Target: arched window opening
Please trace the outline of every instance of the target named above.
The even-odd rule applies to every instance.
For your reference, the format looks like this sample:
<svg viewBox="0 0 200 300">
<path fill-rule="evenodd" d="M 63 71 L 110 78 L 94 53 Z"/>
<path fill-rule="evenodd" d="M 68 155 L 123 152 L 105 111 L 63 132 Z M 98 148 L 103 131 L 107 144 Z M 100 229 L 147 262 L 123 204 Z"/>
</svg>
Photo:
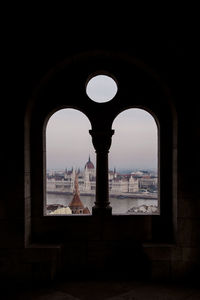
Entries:
<svg viewBox="0 0 200 300">
<path fill-rule="evenodd" d="M 62 109 L 53 114 L 48 121 L 46 128 L 46 198 L 44 208 L 44 215 L 80 215 L 91 214 L 95 196 L 96 179 L 95 166 L 95 155 L 90 134 L 89 136 L 90 123 L 86 116 L 78 110 L 72 109 Z"/>
<path fill-rule="evenodd" d="M 135 235 L 144 242 L 173 242 L 174 234 L 176 229 L 177 207 L 177 118 L 175 108 L 170 98 L 167 87 L 163 88 L 151 72 L 143 72 L 139 64 L 127 56 L 119 58 L 117 54 L 116 60 L 109 62 L 106 52 L 106 59 L 96 56 L 86 57 L 83 61 L 81 57 L 64 62 L 42 80 L 40 85 L 35 92 L 27 108 L 25 124 L 25 185 L 26 244 L 46 241 L 50 243 L 65 243 L 66 239 L 65 230 L 74 224 L 72 214 L 69 215 L 69 205 L 73 198 L 73 191 L 80 191 L 80 200 L 83 202 L 83 196 L 88 195 L 81 190 L 81 183 L 78 177 L 78 187 L 76 188 L 76 175 L 72 182 L 74 189 L 70 191 L 70 200 L 66 200 L 66 196 L 59 192 L 56 194 L 65 196 L 65 201 L 58 203 L 62 211 L 55 212 L 54 201 L 50 201 L 49 184 L 54 180 L 51 176 L 56 174 L 60 175 L 58 171 L 72 170 L 85 169 L 86 162 L 96 164 L 96 185 L 90 185 L 90 189 L 94 192 L 90 208 L 87 203 L 83 203 L 94 216 L 100 216 L 105 217 L 113 215 L 109 220 L 109 236 L 115 236 L 117 223 L 119 226 L 117 214 L 122 214 L 123 226 L 119 239 L 123 239 L 125 231 L 127 238 L 131 238 Z M 121 134 L 120 131 L 126 123 L 125 114 L 131 111 L 142 112 L 149 116 L 155 128 L 155 158 L 150 160 L 155 162 L 155 178 L 158 182 L 157 187 L 157 196 L 154 200 L 158 210 L 152 213 L 148 212 L 131 211 L 135 206 L 133 200 L 129 199 L 130 206 L 124 204 L 129 202 L 120 191 L 115 199 L 112 194 L 114 192 L 112 183 L 117 183 L 112 179 L 121 172 L 121 168 L 131 169 L 130 173 L 144 171 L 147 166 L 142 164 L 138 165 L 138 161 L 132 148 L 139 145 L 134 130 L 136 117 L 129 120 L 129 124 Z M 86 92 L 86 85 L 89 79 L 89 74 L 97 74 L 96 69 L 108 69 L 111 73 L 117 85 L 118 91 L 113 98 L 106 103 L 95 103 Z M 81 207 L 74 219 L 79 219 L 78 224 L 80 235 L 76 236 L 77 239 L 82 238 L 88 239 L 88 226 L 98 226 L 99 217 L 83 217 Z M 55 137 L 50 145 L 51 138 L 49 134 L 51 122 L 58 113 L 65 112 L 60 110 L 49 118 L 51 110 L 56 107 L 65 108 L 69 113 L 65 118 L 60 130 L 55 130 Z M 68 141 L 67 147 L 64 151 L 65 161 L 56 165 L 51 164 L 51 151 L 56 147 L 64 150 L 64 139 Z M 88 147 L 84 153 L 81 140 L 85 133 Z M 126 166 L 124 158 L 128 157 L 127 150 L 132 149 L 132 158 Z M 72 112 L 79 114 L 78 121 L 84 120 L 83 126 L 73 118 Z M 147 187 L 143 184 L 141 196 L 148 193 Z M 76 146 L 71 155 L 67 152 L 72 144 Z M 140 152 L 141 154 L 148 145 L 141 144 Z M 116 144 L 118 139 L 122 141 L 123 148 Z M 56 152 L 58 162 L 61 158 L 61 152 Z M 147 156 L 143 155 L 141 163 L 147 161 Z M 131 84 L 134 78 L 138 80 L 135 86 Z M 74 232 L 70 229 L 71 235 L 68 237 L 74 239 Z M 64 185 L 68 181 L 62 178 L 60 182 Z M 138 107 L 134 108 L 134 99 L 136 99 Z M 91 140 L 95 148 L 97 159 L 95 156 Z M 138 226 L 142 226 L 143 230 L 137 231 Z M 64 128 L 69 128 L 69 132 L 63 132 Z M 78 133 L 74 130 L 79 123 Z M 136 187 L 132 183 L 132 193 Z M 113 156 L 118 150 L 118 157 Z M 79 156 L 75 151 L 80 149 Z M 80 161 L 76 158 L 83 155 Z M 139 100 L 138 93 L 142 93 Z M 162 105 L 158 104 L 162 98 Z M 69 156 L 71 161 L 66 161 Z M 52 206 L 47 209 L 47 204 Z M 67 210 L 64 214 L 63 207 Z M 72 106 L 77 110 L 71 110 Z M 132 128 L 132 132 L 126 130 Z M 57 189 L 63 189 L 59 185 Z M 53 217 L 58 213 L 59 217 Z M 92 130 L 88 133 L 90 126 Z M 153 140 L 149 138 L 144 141 Z M 119 121 L 120 126 L 116 127 Z M 127 137 L 127 142 L 123 141 Z M 56 214 L 51 214 L 52 210 Z"/>
<path fill-rule="evenodd" d="M 133 108 L 135 109 L 128 109 L 118 115 L 113 123 L 113 129 L 115 130 L 115 134 L 113 135 L 109 158 L 109 200 L 111 204 L 113 214 L 159 214 L 159 174 L 158 166 L 159 162 L 158 155 L 158 128 L 154 118 L 146 110 Z"/>
</svg>

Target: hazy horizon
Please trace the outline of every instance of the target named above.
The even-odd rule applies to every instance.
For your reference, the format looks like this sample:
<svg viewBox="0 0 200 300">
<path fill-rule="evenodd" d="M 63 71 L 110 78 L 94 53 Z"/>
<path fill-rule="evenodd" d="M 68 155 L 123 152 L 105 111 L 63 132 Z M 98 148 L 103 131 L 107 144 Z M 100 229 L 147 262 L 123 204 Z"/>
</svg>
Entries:
<svg viewBox="0 0 200 300">
<path fill-rule="evenodd" d="M 128 109 L 117 116 L 113 123 L 112 128 L 116 131 L 112 138 L 112 143 L 109 155 L 109 169 L 113 169 L 115 168 L 119 170 L 132 169 L 146 169 L 157 170 L 157 126 L 152 116 L 144 110 L 140 109 Z M 64 169 L 79 168 L 83 169 L 85 164 L 90 156 L 92 162 L 95 166 L 96 160 L 96 156 L 91 137 L 88 131 L 91 129 L 91 125 L 87 117 L 79 111 L 74 109 L 62 109 L 53 114 L 49 120 L 46 131 L 47 169 Z"/>
</svg>

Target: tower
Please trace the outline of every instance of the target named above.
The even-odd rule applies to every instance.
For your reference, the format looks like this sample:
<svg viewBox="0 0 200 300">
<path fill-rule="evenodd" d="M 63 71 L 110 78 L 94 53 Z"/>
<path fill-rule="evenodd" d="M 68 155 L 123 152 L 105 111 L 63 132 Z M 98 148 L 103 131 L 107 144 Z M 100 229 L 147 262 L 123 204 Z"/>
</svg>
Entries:
<svg viewBox="0 0 200 300">
<path fill-rule="evenodd" d="M 90 191 L 91 189 L 91 182 L 94 181 L 95 181 L 95 168 L 91 160 L 90 159 L 90 155 L 88 161 L 85 165 L 84 173 L 85 183 L 85 189 L 86 191 Z"/>
<path fill-rule="evenodd" d="M 84 206 L 81 200 L 80 199 L 80 195 L 78 183 L 78 175 L 76 172 L 75 176 L 74 185 L 74 193 L 73 198 L 69 205 L 70 210 L 71 208 L 72 214 L 83 214 Z"/>
</svg>

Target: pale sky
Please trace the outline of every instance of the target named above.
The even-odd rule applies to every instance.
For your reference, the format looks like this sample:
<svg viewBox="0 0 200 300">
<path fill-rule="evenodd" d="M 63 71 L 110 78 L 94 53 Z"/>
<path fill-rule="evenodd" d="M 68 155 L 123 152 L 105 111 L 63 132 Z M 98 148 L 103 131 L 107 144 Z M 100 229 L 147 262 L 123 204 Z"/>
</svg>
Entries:
<svg viewBox="0 0 200 300">
<path fill-rule="evenodd" d="M 114 120 L 112 128 L 115 130 L 115 134 L 113 135 L 111 149 L 110 147 L 109 164 L 110 168 L 116 167 L 117 168 L 132 168 L 157 169 L 157 165 L 158 161 L 157 157 L 158 153 L 157 151 L 158 135 L 157 137 L 158 132 L 156 123 L 153 117 L 149 113 L 144 110 L 140 109 L 129 109 L 116 116 L 118 117 Z"/>
<path fill-rule="evenodd" d="M 117 92 L 117 85 L 113 79 L 111 77 L 103 75 L 98 75 L 94 77 L 88 82 L 86 89 L 86 92 L 90 99 L 91 99 L 99 103 L 107 102 L 108 101 L 112 99 L 113 99 Z"/>
<path fill-rule="evenodd" d="M 112 138 L 112 143 L 109 156 L 109 167 L 124 168 L 157 168 L 157 126 L 152 116 L 144 110 L 138 109 L 128 109 L 117 116 L 112 127 L 115 131 L 115 133 Z M 59 169 L 70 168 L 73 166 L 77 168 L 83 168 L 88 159 L 89 155 L 95 165 L 96 159 L 96 155 L 92 143 L 91 137 L 88 131 L 91 127 L 89 120 L 84 114 L 79 111 L 72 109 L 62 109 L 54 114 L 49 120 L 46 131 L 47 168 L 48 169 Z"/>
<path fill-rule="evenodd" d="M 124 169 L 157 169 L 157 127 L 154 119 L 149 113 L 141 109 L 128 109 L 117 116 L 113 123 L 112 129 L 116 130 L 112 140 L 109 157 L 109 168 Z M 90 155 L 92 161 L 95 166 L 96 160 L 96 155 L 92 143 L 91 137 L 88 131 L 92 128 L 89 120 L 84 114 L 77 110 L 71 109 L 62 109 L 51 116 L 48 122 L 46 132 L 47 169 L 62 169 L 74 167 L 83 169 Z M 99 102 L 104 102 L 106 97 L 110 99 L 117 93 L 117 86 L 112 81 L 110 86 L 105 77 L 101 76 L 100 80 L 95 81 L 87 87 L 87 93 L 93 101 L 95 99 Z M 107 91 L 102 92 L 103 88 Z"/>
<path fill-rule="evenodd" d="M 91 126 L 89 119 L 85 115 L 79 111 L 74 109 L 63 109 L 53 114 L 49 120 L 46 131 L 46 140 L 47 162 L 47 169 L 62 169 L 74 167 L 77 168 L 83 168 L 88 159 L 89 155 L 94 164 L 96 160 L 95 156 L 95 152 L 92 143 L 91 137 L 89 133 Z"/>
</svg>

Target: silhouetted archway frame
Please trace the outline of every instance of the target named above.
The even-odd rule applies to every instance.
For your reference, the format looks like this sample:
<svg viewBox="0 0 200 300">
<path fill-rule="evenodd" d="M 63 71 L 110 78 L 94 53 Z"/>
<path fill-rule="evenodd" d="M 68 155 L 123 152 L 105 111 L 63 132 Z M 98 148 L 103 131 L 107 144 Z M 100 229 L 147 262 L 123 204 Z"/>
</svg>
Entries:
<svg viewBox="0 0 200 300">
<path fill-rule="evenodd" d="M 74 222 L 79 222 L 81 230 L 81 238 L 89 239 L 88 225 L 90 229 L 101 220 L 103 228 L 112 223 L 113 237 L 115 233 L 115 226 L 120 218 L 123 223 L 124 229 L 131 226 L 130 238 L 136 238 L 144 242 L 173 242 L 176 228 L 176 207 L 177 179 L 176 168 L 177 160 L 176 156 L 177 150 L 177 123 L 176 112 L 171 100 L 171 96 L 167 87 L 156 73 L 147 66 L 137 59 L 126 54 L 102 51 L 93 51 L 74 56 L 55 66 L 43 79 L 35 90 L 27 108 L 25 121 L 25 208 L 26 222 L 25 226 L 26 244 L 41 242 L 55 243 L 61 243 L 72 237 L 73 226 Z M 49 117 L 56 111 L 63 108 L 74 108 L 84 113 L 88 118 L 92 126 L 91 134 L 94 146 L 99 154 L 101 161 L 101 167 L 97 181 L 97 203 L 92 216 L 52 217 L 43 215 L 45 168 L 45 135 L 46 123 Z M 102 173 L 107 168 L 104 150 L 109 149 L 113 132 L 111 128 L 114 119 L 121 112 L 130 108 L 140 108 L 150 112 L 159 125 L 159 134 L 160 188 L 160 216 L 144 215 L 136 215 L 112 216 L 107 199 L 108 187 Z M 118 92 L 112 100 L 106 103 L 96 103 L 89 99 L 85 91 L 86 82 L 95 74 L 106 74 L 116 77 L 118 84 Z M 66 236 L 65 228 L 68 228 L 68 236 Z M 138 225 L 142 229 L 138 232 Z M 104 145 L 102 150 L 102 140 Z"/>
</svg>

